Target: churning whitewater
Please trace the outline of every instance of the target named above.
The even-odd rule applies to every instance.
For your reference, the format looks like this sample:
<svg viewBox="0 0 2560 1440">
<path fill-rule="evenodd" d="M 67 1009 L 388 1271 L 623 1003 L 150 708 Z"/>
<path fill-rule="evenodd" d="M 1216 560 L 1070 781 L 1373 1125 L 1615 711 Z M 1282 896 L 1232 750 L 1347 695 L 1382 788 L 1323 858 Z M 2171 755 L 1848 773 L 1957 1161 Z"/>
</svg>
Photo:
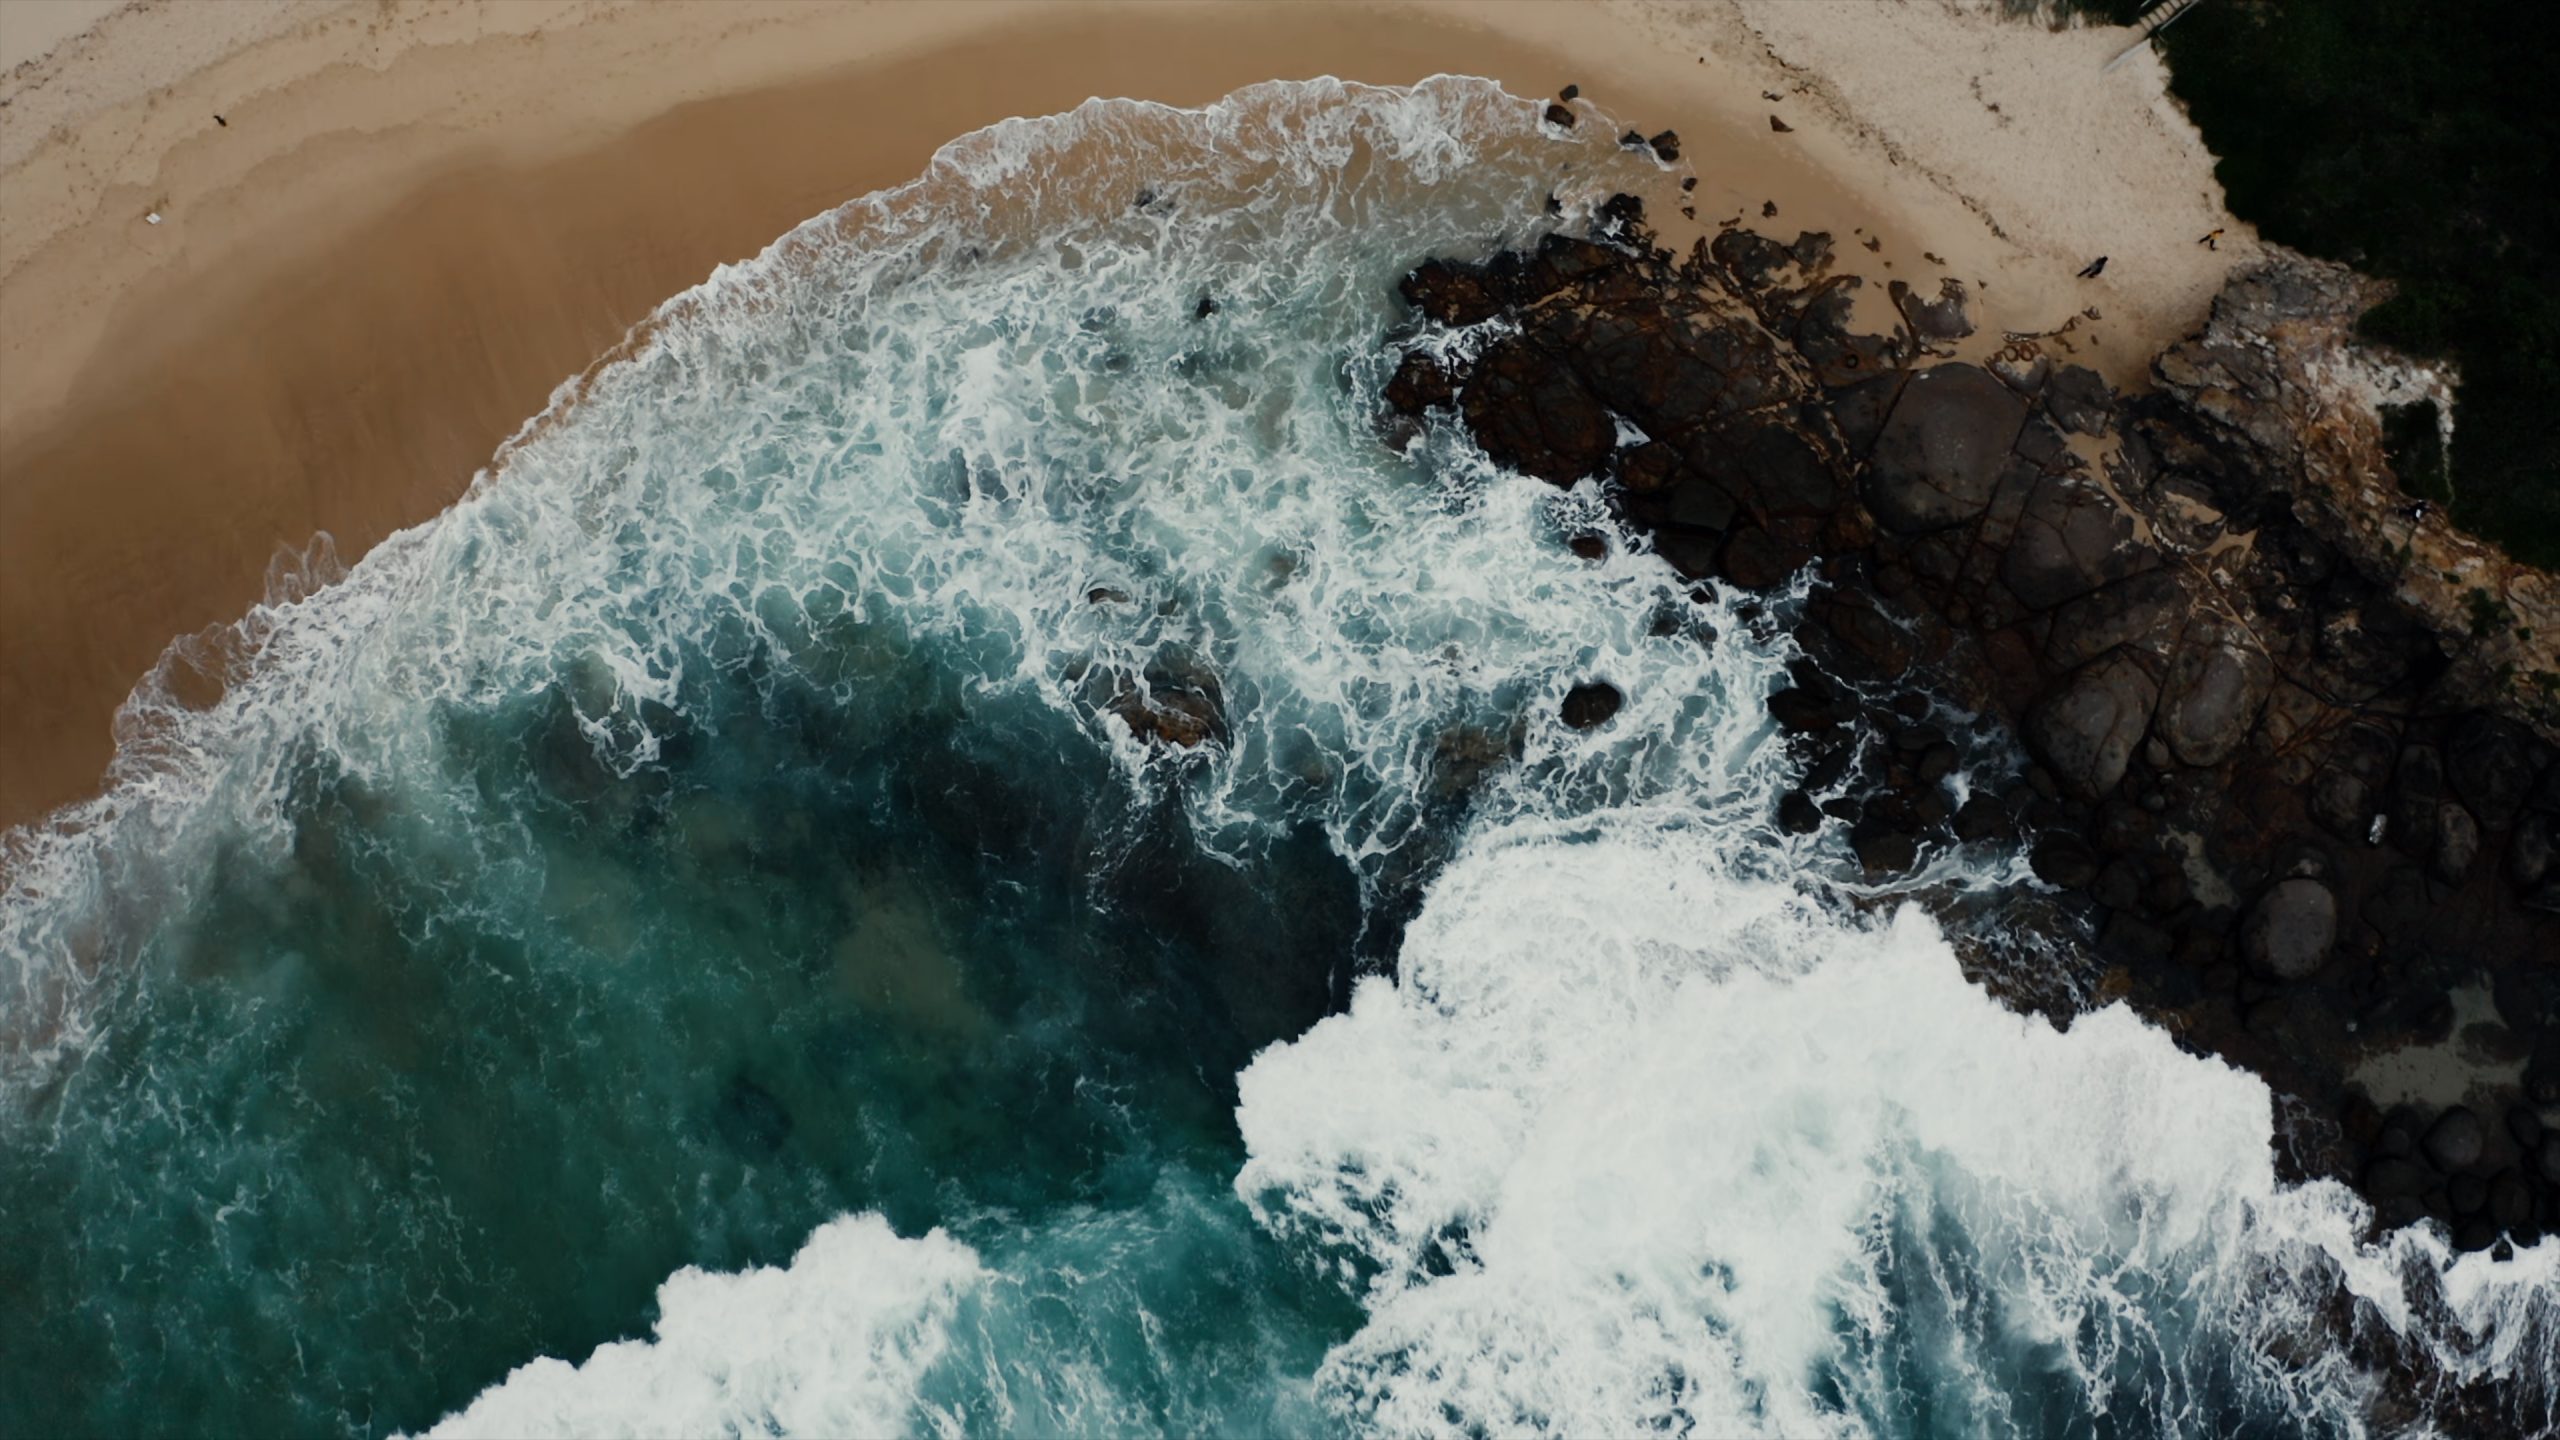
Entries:
<svg viewBox="0 0 2560 1440">
<path fill-rule="evenodd" d="M 1831 853 L 1765 823 L 1791 764 L 1761 705 L 1790 656 L 1785 617 L 1694 590 L 1615 527 L 1592 486 L 1565 493 L 1500 471 L 1453 428 L 1382 439 L 1379 395 L 1408 267 L 1522 244 L 1664 174 L 1592 125 L 1562 132 L 1488 82 L 1444 77 L 1404 91 L 1322 81 L 1258 86 L 1198 112 L 1107 101 L 957 140 L 918 182 L 824 215 L 670 305 L 521 433 L 462 503 L 339 574 L 297 576 L 220 645 L 176 652 L 128 706 L 111 793 L 9 843 L 0 1285 L 13 1307 L 0 1431 L 501 1434 L 1267 1433 L 1812 1435 L 2361 1433 L 2375 1379 L 2312 1322 L 2344 1307 L 2460 1374 L 2543 1378 L 2560 1248 L 2461 1257 L 2419 1230 L 2367 1245 L 2351 1194 L 2276 1180 L 2267 1089 L 2112 1008 L 2059 1030 L 1992 1001 L 1925 917 L 1868 904 Z M 1929 881 L 1989 893 L 2024 882 L 2011 855 L 1948 860 Z M 1598 680 L 1627 702 L 1597 729 L 1567 727 L 1559 701 Z"/>
</svg>

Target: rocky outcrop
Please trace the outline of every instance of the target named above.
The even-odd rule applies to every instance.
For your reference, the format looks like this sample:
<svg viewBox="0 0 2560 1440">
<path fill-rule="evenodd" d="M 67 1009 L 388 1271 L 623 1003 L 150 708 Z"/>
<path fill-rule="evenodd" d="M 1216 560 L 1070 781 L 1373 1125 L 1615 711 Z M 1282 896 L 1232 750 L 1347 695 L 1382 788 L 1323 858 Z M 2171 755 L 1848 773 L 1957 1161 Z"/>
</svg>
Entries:
<svg viewBox="0 0 2560 1440">
<path fill-rule="evenodd" d="M 1117 679 L 1098 708 L 1122 722 L 1133 736 L 1146 743 L 1188 750 L 1210 743 L 1225 744 L 1228 738 L 1222 691 L 1212 670 L 1180 656 L 1161 657 L 1144 675 Z M 1089 684 L 1104 678 L 1099 675 L 1086 677 Z"/>
<path fill-rule="evenodd" d="M 2449 384 L 2433 370 L 2356 341 L 2355 321 L 2390 293 L 2387 285 L 2335 264 L 2278 250 L 2270 262 L 2235 278 L 2217 300 L 2205 331 L 2157 357 L 2155 375 L 2192 430 L 2222 448 L 2308 531 L 2440 636 L 2459 637 L 2434 688 L 2443 699 L 2525 720 L 2548 736 L 2560 732 L 2560 629 L 2532 621 L 2560 614 L 2560 577 L 2512 561 L 2495 547 L 2455 530 L 2437 514 L 2413 511 L 2391 477 L 2377 406 L 2431 399 L 2451 412 Z"/>
<path fill-rule="evenodd" d="M 1471 363 L 1443 364 L 1466 347 L 1413 346 L 1387 396 L 1404 426 L 1435 407 L 1454 412 L 1495 459 L 1559 487 L 1590 483 L 1680 572 L 1703 583 L 1770 592 L 1810 569 L 1817 583 L 1795 617 L 1804 659 L 1768 703 L 1771 722 L 1805 758 L 1804 783 L 1778 803 L 1774 833 L 1832 830 L 1868 880 L 1891 880 L 1951 847 L 2025 845 L 2055 923 L 2079 928 L 2095 973 L 2071 978 L 1985 965 L 2013 1001 L 2050 1007 L 2123 997 L 2192 1045 L 2253 1069 L 2285 1096 L 2285 1163 L 2362 1185 L 2389 1222 L 2435 1215 L 2468 1247 L 2560 1227 L 2560 1159 L 2542 1127 L 2560 1115 L 2560 727 L 2539 685 L 2560 635 L 2560 590 L 2431 519 L 2413 525 L 2384 465 L 2372 405 L 2388 363 L 2353 349 L 2347 328 L 2374 291 L 2349 273 L 2282 254 L 2232 285 L 2204 333 L 2160 357 L 2157 391 L 2131 398 L 2019 336 L 1982 365 L 1951 356 L 1970 326 L 1960 285 L 1925 303 L 1896 285 L 1890 333 L 1860 334 L 1827 236 L 1775 239 L 1732 227 L 1678 259 L 1654 248 L 1632 203 L 1614 203 L 1600 231 L 1478 266 L 1426 263 L 1403 286 L 1423 326 L 1462 327 L 1500 318 Z M 2451 1040 L 2455 990 L 2485 987 L 2496 1019 L 2465 1021 L 2463 1044 L 2520 1058 L 2522 1070 L 2483 1068 L 2470 1111 L 2526 1118 L 2467 1131 L 2368 1083 L 2374 1057 Z"/>
</svg>

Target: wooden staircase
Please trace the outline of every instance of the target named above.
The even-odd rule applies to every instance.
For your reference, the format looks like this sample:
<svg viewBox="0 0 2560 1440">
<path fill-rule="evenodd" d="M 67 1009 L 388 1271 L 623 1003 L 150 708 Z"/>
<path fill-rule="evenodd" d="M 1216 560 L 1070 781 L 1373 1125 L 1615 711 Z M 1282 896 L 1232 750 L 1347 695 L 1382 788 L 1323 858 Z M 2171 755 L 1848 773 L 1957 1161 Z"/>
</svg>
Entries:
<svg viewBox="0 0 2560 1440">
<path fill-rule="evenodd" d="M 2111 72 L 2132 55 L 2149 44 L 2159 32 L 2200 4 L 2203 0 L 2159 0 L 2137 20 L 2136 25 L 2140 33 L 2137 39 L 2107 62 L 2101 73 Z"/>
</svg>

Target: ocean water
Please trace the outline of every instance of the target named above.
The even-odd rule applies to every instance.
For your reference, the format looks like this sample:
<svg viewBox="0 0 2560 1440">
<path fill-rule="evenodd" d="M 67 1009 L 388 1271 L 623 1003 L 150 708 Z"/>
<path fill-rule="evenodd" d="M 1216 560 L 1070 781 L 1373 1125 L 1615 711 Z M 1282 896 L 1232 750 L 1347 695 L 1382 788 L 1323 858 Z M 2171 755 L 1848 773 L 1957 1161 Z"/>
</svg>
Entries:
<svg viewBox="0 0 2560 1440">
<path fill-rule="evenodd" d="M 339 572 L 317 557 L 220 645 L 173 657 L 133 700 L 110 794 L 8 844 L 0 941 L 0 1434 L 2359 1434 L 2377 1381 L 2308 1325 L 2323 1314 L 2549 1404 L 2560 1247 L 2461 1258 L 2423 1229 L 2369 1244 L 2345 1190 L 2276 1180 L 2266 1088 L 2113 1008 L 2060 1028 L 2001 1009 L 1922 913 L 1846 883 L 1838 854 L 1766 823 L 1792 765 L 1760 706 L 1789 657 L 1785 619 L 1694 592 L 1608 522 L 1601 498 L 1507 476 L 1447 429 L 1390 446 L 1376 423 L 1400 274 L 1425 256 L 1489 254 L 1668 177 L 1593 124 L 1559 135 L 1489 82 L 1445 77 L 1408 90 L 1273 83 L 1197 112 L 1113 101 L 965 136 L 913 184 L 822 216 L 669 306 L 617 358 L 565 389 L 458 506 Z M 2023 882 L 2013 855 L 1948 856 L 1930 877 L 1988 907 Z M 1628 705 L 1589 733 L 1558 720 L 1563 692 L 1596 677 Z M 1141 741 L 1127 719 L 1149 704 L 1201 723 L 1197 749 Z M 1599 564 L 1560 540 L 1609 533 Z"/>
</svg>

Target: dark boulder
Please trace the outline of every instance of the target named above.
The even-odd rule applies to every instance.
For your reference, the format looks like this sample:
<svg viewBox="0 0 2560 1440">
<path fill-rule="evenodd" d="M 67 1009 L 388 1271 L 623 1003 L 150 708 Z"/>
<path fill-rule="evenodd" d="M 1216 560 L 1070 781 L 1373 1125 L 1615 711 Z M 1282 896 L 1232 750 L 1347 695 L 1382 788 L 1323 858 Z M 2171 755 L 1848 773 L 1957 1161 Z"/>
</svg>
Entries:
<svg viewBox="0 0 2560 1440">
<path fill-rule="evenodd" d="M 1781 798 L 1777 808 L 1777 817 L 1781 829 L 1790 834 L 1809 834 L 1819 829 L 1823 818 L 1819 809 L 1805 792 L 1799 789 L 1787 791 Z"/>
<path fill-rule="evenodd" d="M 1617 479 L 1633 495 L 1647 495 L 1670 489 L 1680 478 L 1683 461 L 1679 448 L 1666 442 L 1649 440 L 1623 452 L 1618 458 Z M 1701 486 L 1682 486 L 1675 494 L 1696 488 L 1713 488 Z M 1722 528 L 1721 523 L 1712 523 L 1709 528 Z"/>
<path fill-rule="evenodd" d="M 2164 567 L 2144 571 L 2069 601 L 2054 612 L 2044 659 L 2058 670 L 2073 670 L 2119 645 L 2166 658 L 2176 646 L 2193 602 L 2182 570 Z"/>
<path fill-rule="evenodd" d="M 1917 837 L 1871 818 L 1853 827 L 1850 836 L 1851 847 L 1868 877 L 1875 878 L 1907 871 L 1916 863 L 1918 852 Z"/>
<path fill-rule="evenodd" d="M 1719 555 L 1718 571 L 1725 578 L 1742 589 L 1766 592 L 1781 586 L 1811 559 L 1811 551 L 1782 539 L 1768 529 L 1758 526 L 1736 529 L 1727 539 Z"/>
<path fill-rule="evenodd" d="M 1767 701 L 1769 711 L 1783 729 L 1798 733 L 1811 733 L 1834 728 L 1847 717 L 1847 710 L 1833 696 L 1796 685 L 1773 693 Z"/>
<path fill-rule="evenodd" d="M 2433 1187 L 2434 1179 L 2423 1167 L 2408 1159 L 2385 1155 L 2371 1162 L 2365 1170 L 2365 1187 L 2375 1197 L 2420 1196 Z"/>
<path fill-rule="evenodd" d="M 1576 123 L 1575 113 L 1565 105 L 1560 103 L 1551 103 L 1545 108 L 1544 117 L 1547 123 L 1563 128 L 1572 128 Z"/>
<path fill-rule="evenodd" d="M 1614 685 L 1595 681 L 1576 685 L 1567 692 L 1561 704 L 1561 716 L 1567 725 L 1578 730 L 1587 730 L 1605 723 L 1617 714 L 1623 706 L 1624 697 Z"/>
<path fill-rule="evenodd" d="M 2151 722 L 2158 687 L 2151 677 L 2128 653 L 2119 650 L 2076 673 L 2067 685 L 2038 704 L 2027 716 L 2026 733 L 2030 746 L 2067 789 L 2085 799 L 2098 799 L 2117 786 Z"/>
<path fill-rule="evenodd" d="M 2250 731 L 2274 681 L 2274 665 L 2259 645 L 2219 624 L 2192 626 L 2164 684 L 2157 722 L 2159 734 L 2182 763 L 2201 768 L 2219 765 L 2233 754 Z"/>
<path fill-rule="evenodd" d="M 2307 807 L 2313 818 L 2341 839 L 2362 843 L 2368 836 L 2375 812 L 2372 794 L 2365 781 L 2344 769 L 2332 766 L 2322 769 L 2314 775 Z"/>
<path fill-rule="evenodd" d="M 2135 541 L 2133 519 L 2104 489 L 2085 479 L 2059 476 L 2046 478 L 2032 493 L 2002 562 L 2001 577 L 2013 595 L 2032 609 L 2046 609 L 2156 565 L 2157 555 Z"/>
<path fill-rule="evenodd" d="M 1808 766 L 1800 784 L 1809 793 L 1828 790 L 1845 777 L 1857 758 L 1857 747 L 1852 743 L 1842 741 L 1834 743 Z"/>
<path fill-rule="evenodd" d="M 2428 1161 L 2440 1171 L 2450 1174 L 2478 1164 L 2484 1152 L 2487 1138 L 2486 1128 L 2477 1115 L 2467 1107 L 2457 1106 L 2444 1111 L 2427 1131 L 2422 1146 Z"/>
<path fill-rule="evenodd" d="M 2066 831 L 2053 831 L 2039 837 L 2030 854 L 2030 867 L 2041 880 L 2062 889 L 2079 889 L 2089 886 L 2100 872 L 2100 862 L 2091 847 L 2078 836 Z"/>
<path fill-rule="evenodd" d="M 1496 462 L 1561 487 L 1604 472 L 1617 444 L 1617 426 L 1607 408 L 1584 387 L 1574 374 L 1528 346 L 1504 342 L 1485 354 L 1459 400 L 1473 437 Z"/>
<path fill-rule="evenodd" d="M 2455 801 L 2444 801 L 2438 806 L 2433 864 L 2436 874 L 2448 883 L 2459 884 L 2467 874 L 2480 849 L 2481 840 L 2479 827 L 2469 811 Z"/>
<path fill-rule="evenodd" d="M 1976 793 L 1968 798 L 1953 816 L 1953 829 L 1958 839 L 1968 843 L 1988 841 L 2007 841 L 2015 838 L 2015 830 L 2010 816 L 2000 802 L 1987 793 Z"/>
<path fill-rule="evenodd" d="M 1842 588 L 1823 590 L 1807 602 L 1807 616 L 1856 658 L 1873 667 L 1875 673 L 1892 675 L 1907 672 L 1918 659 L 1916 626 L 1886 611 L 1870 593 L 1857 589 Z"/>
<path fill-rule="evenodd" d="M 2509 1108 L 2506 1118 L 2509 1134 L 2520 1149 L 2529 1155 L 2539 1143 L 2545 1128 L 2538 1113 L 2529 1106 L 2518 1104 Z"/>
<path fill-rule="evenodd" d="M 2531 890 L 2553 872 L 2555 850 L 2555 831 L 2560 831 L 2550 816 L 2539 812 L 2529 813 L 2517 826 L 2508 853 L 2509 876 L 2520 889 Z"/>
<path fill-rule="evenodd" d="M 1452 403 L 1456 395 L 1456 377 L 1434 357 L 1418 350 L 1406 354 L 1384 390 L 1383 397 L 1390 407 L 1403 414 L 1418 415 L 1427 409 Z"/>
<path fill-rule="evenodd" d="M 1212 741 L 1223 743 L 1228 737 L 1221 690 L 1215 676 L 1202 667 L 1173 657 L 1151 667 L 1141 681 L 1126 686 L 1111 698 L 1107 709 L 1125 723 L 1136 739 L 1188 750 Z"/>
<path fill-rule="evenodd" d="M 2127 910 L 2140 903 L 2144 885 L 2141 870 L 2127 861 L 2120 859 L 2104 866 L 2089 892 L 2101 904 L 2113 910 Z"/>
<path fill-rule="evenodd" d="M 2508 1232 L 2521 1231 L 2531 1224 L 2534 1212 L 2532 1187 L 2522 1174 L 2511 1168 L 2500 1173 L 2487 1185 L 2486 1212 L 2493 1223 Z"/>
<path fill-rule="evenodd" d="M 1476 324 L 1500 312 L 1507 299 L 1488 274 L 1478 268 L 1448 261 L 1432 260 L 1406 274 L 1399 288 L 1405 300 L 1428 318 L 1443 325 L 1464 326 Z"/>
<path fill-rule="evenodd" d="M 2338 913 L 2334 894 L 2317 880 L 2299 877 L 2279 882 L 2253 907 L 2243 933 L 2243 947 L 2251 963 L 2262 973 L 2283 980 L 2299 980 L 2316 972 L 2328 961 L 2338 934 Z"/>
<path fill-rule="evenodd" d="M 2486 714 L 2473 714 L 2455 726 L 2444 750 L 2445 768 L 2455 793 L 2482 823 L 2495 829 L 2512 824 L 2532 785 L 2533 770 L 2526 746 L 2527 737 L 2514 724 Z"/>
<path fill-rule="evenodd" d="M 1716 574 L 1720 545 L 1717 536 L 1710 532 L 1663 530 L 1654 535 L 1654 552 L 1686 579 L 1697 580 Z"/>
<path fill-rule="evenodd" d="M 1924 533 L 1966 523 L 1986 510 L 2028 410 L 2026 402 L 1977 365 L 1951 363 L 1934 366 L 1911 377 L 1877 435 L 1865 484 L 1865 498 L 1881 524 L 1900 533 Z"/>
<path fill-rule="evenodd" d="M 1921 300 L 1906 282 L 1895 280 L 1888 285 L 1888 294 L 1906 324 L 1923 344 L 1940 344 L 1964 338 L 1973 332 L 1974 327 L 1966 312 L 1967 291 L 1961 281 L 1948 277 L 1941 280 L 1939 296 L 1935 301 Z"/>
<path fill-rule="evenodd" d="M 2228 529 L 2228 518 L 2210 489 L 2201 482 L 2184 476 L 2168 476 L 2154 483 L 2147 509 L 2155 537 L 2164 540 L 2171 549 L 2192 553 L 2210 548 Z"/>
<path fill-rule="evenodd" d="M 2077 365 L 2065 365 L 2056 370 L 2045 387 L 2040 398 L 2047 412 L 2064 428 L 2092 437 L 2104 435 L 2111 428 L 2114 412 L 2114 397 L 2106 382 L 2095 372 Z"/>
<path fill-rule="evenodd" d="M 2423 860 L 2433 855 L 2436 845 L 2438 813 L 2446 791 L 2441 753 L 2432 745 L 2414 744 L 2404 748 L 2394 770 L 2386 804 L 2387 837 L 2405 853 Z"/>
<path fill-rule="evenodd" d="M 1829 390 L 1834 423 L 1854 454 L 1863 456 L 1870 452 L 1908 379 L 1904 373 L 1878 375 Z"/>
</svg>

